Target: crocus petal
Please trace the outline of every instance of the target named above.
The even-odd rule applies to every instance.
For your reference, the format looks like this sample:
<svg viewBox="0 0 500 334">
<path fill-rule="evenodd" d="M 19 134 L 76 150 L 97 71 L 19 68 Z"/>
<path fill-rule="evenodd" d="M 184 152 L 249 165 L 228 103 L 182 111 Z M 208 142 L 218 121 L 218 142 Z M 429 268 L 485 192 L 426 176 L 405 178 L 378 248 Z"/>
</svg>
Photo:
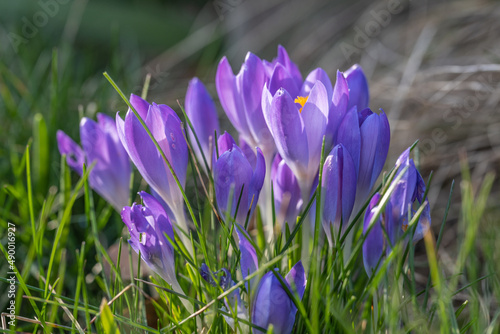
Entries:
<svg viewBox="0 0 500 334">
<path fill-rule="evenodd" d="M 169 217 L 174 217 L 174 213 L 162 197 L 152 188 L 150 188 L 151 195 L 161 204 L 166 213 Z"/>
<path fill-rule="evenodd" d="M 241 137 L 239 139 L 239 146 L 241 150 L 249 162 L 253 169 L 254 168 L 255 168 L 257 160 L 257 157 L 253 148 Z"/>
<path fill-rule="evenodd" d="M 380 127 L 379 125 L 380 121 L 378 115 L 373 113 L 366 118 L 360 128 L 361 146 L 358 179 L 358 198 L 362 203 L 366 200 L 372 187 L 371 181 L 372 181 L 374 162 L 380 135 L 379 131 Z"/>
<path fill-rule="evenodd" d="M 218 137 L 216 145 L 218 146 L 214 150 L 212 154 L 212 166 L 215 166 L 215 164 L 218 158 L 217 154 L 219 157 L 227 151 L 231 150 L 235 145 L 236 147 L 236 143 L 234 139 L 229 133 L 225 132 L 221 135 Z"/>
<path fill-rule="evenodd" d="M 69 166 L 81 176 L 83 172 L 83 166 L 85 162 L 85 155 L 83 150 L 68 136 L 62 131 L 58 129 L 57 134 L 57 142 L 59 151 L 61 155 L 66 155 L 66 161 Z"/>
<path fill-rule="evenodd" d="M 85 153 L 87 161 L 87 165 L 95 164 L 90 174 L 89 181 L 91 187 L 95 190 L 109 202 L 119 211 L 125 206 L 129 204 L 129 189 L 131 170 L 127 155 L 120 142 L 115 142 L 112 136 L 105 132 L 101 125 L 109 120 L 105 120 L 101 114 L 101 123 L 99 124 L 87 118 L 82 118 L 80 125 L 80 135 L 83 149 Z M 114 136 L 116 136 L 116 127 L 114 130 Z M 106 131 L 112 131 L 109 127 Z"/>
<path fill-rule="evenodd" d="M 186 174 L 188 161 L 188 150 L 181 125 L 181 121 L 174 111 L 169 107 L 165 105 L 156 105 L 154 102 L 146 119 L 146 124 L 157 141 L 163 152 L 173 168 L 182 186 L 185 185 Z M 175 189 L 175 194 L 180 193 L 176 185 L 173 189 Z M 168 176 L 171 176 L 170 171 Z"/>
<path fill-rule="evenodd" d="M 369 95 L 368 82 L 364 73 L 361 67 L 356 64 L 346 71 L 345 74 L 349 89 L 349 99 L 348 110 L 357 105 L 357 110 L 362 110 L 368 107 L 369 101 Z"/>
<path fill-rule="evenodd" d="M 330 100 L 328 97 L 326 88 L 321 81 L 317 81 L 314 85 L 310 93 L 307 101 L 304 105 L 301 113 L 307 138 L 308 151 L 309 155 L 308 163 L 311 167 L 314 166 L 314 175 L 317 170 L 321 154 L 321 147 L 326 128 L 329 110 Z"/>
<path fill-rule="evenodd" d="M 320 81 L 324 86 L 326 90 L 328 98 L 328 101 L 332 101 L 333 89 L 331 82 L 327 73 L 321 68 L 317 68 L 309 73 L 305 80 L 301 89 L 300 96 L 308 96 L 313 88 L 317 81 Z"/>
<path fill-rule="evenodd" d="M 393 212 L 397 215 L 399 219 L 407 219 L 408 211 L 408 207 L 412 202 L 412 198 L 415 191 L 415 187 L 417 179 L 417 174 L 418 172 L 415 167 L 412 160 L 408 158 L 408 159 L 400 168 L 400 169 L 396 175 L 396 177 L 400 175 L 405 167 L 408 166 L 408 169 L 404 173 L 394 190 L 391 196 L 391 201 Z"/>
<path fill-rule="evenodd" d="M 375 221 L 374 225 L 368 233 L 363 245 L 363 260 L 365 269 L 368 275 L 371 276 L 384 252 L 384 234 L 383 232 L 380 217 Z M 377 193 L 373 197 L 370 202 L 365 215 L 363 229 L 363 233 L 366 234 L 370 225 L 369 224 L 375 213 L 375 209 L 381 196 Z"/>
<path fill-rule="evenodd" d="M 298 96 L 299 92 L 300 86 L 297 86 L 296 82 L 286 68 L 282 64 L 277 64 L 275 67 L 272 75 L 269 82 L 269 91 L 274 95 L 280 89 L 284 89 L 292 96 Z"/>
<path fill-rule="evenodd" d="M 417 175 L 416 200 L 417 199 L 419 204 L 426 202 L 425 206 L 421 214 L 413 237 L 413 241 L 415 242 L 423 238 L 425 234 L 429 231 L 431 223 L 430 210 L 430 206 L 427 200 L 427 198 L 423 198 L 426 189 L 425 182 L 419 172 Z"/>
<path fill-rule="evenodd" d="M 239 240 L 239 247 L 241 256 L 240 259 L 240 265 L 241 269 L 242 277 L 245 278 L 249 275 L 253 274 L 258 268 L 258 258 L 255 250 L 250 241 L 250 237 L 241 225 L 235 227 Z M 251 283 L 251 288 L 255 288 Z M 252 279 L 252 283 L 255 281 L 255 279 Z"/>
<path fill-rule="evenodd" d="M 264 66 L 261 60 L 255 55 L 249 52 L 246 57 L 245 61 L 240 72 L 237 77 L 239 90 L 242 96 L 245 112 L 246 120 L 252 135 L 256 143 L 262 143 L 268 146 L 274 146 L 274 144 L 262 112 L 261 102 L 262 90 L 267 81 L 267 77 Z"/>
<path fill-rule="evenodd" d="M 118 112 L 116 118 L 118 133 L 121 141 L 128 153 L 131 159 L 147 183 L 170 205 L 172 205 L 169 194 L 169 186 L 166 167 L 156 147 L 139 121 L 133 113 L 130 112 L 125 115 L 125 122 L 120 118 Z"/>
<path fill-rule="evenodd" d="M 276 63 L 279 63 L 283 65 L 288 71 L 291 75 L 295 82 L 298 87 L 302 86 L 302 76 L 297 65 L 291 61 L 291 60 L 286 50 L 283 46 L 279 45 L 278 48 L 278 52 L 276 60 Z"/>
<path fill-rule="evenodd" d="M 271 178 L 273 181 L 273 186 L 275 206 L 277 221 L 284 229 L 283 223 L 287 222 L 290 229 L 293 229 L 302 204 L 300 187 L 297 179 L 289 167 L 281 158 L 278 154 L 273 162 L 273 170 L 271 173 Z"/>
<path fill-rule="evenodd" d="M 226 57 L 223 57 L 220 62 L 217 70 L 216 79 L 216 87 L 221 104 L 231 122 L 240 133 L 249 133 L 249 129 L 243 109 L 243 104 L 237 86 L 236 78 Z"/>
<path fill-rule="evenodd" d="M 273 333 L 282 334 L 291 332 L 295 319 L 295 315 L 296 311 L 295 306 L 285 290 L 273 272 L 268 272 L 261 280 L 253 302 L 252 321 L 256 325 L 267 329 L 272 323 L 273 327 Z M 254 329 L 254 332 L 262 333 L 259 331 Z"/>
<path fill-rule="evenodd" d="M 233 138 L 229 133 L 225 132 L 224 133 L 224 134 L 220 136 L 217 142 L 218 148 L 219 156 L 226 152 L 227 151 L 231 150 L 236 144 L 235 140 Z"/>
<path fill-rule="evenodd" d="M 336 143 L 340 143 L 343 144 L 350 154 L 353 160 L 355 168 L 356 174 L 358 176 L 359 170 L 361 143 L 359 123 L 357 111 L 356 107 L 354 107 L 348 111 L 340 125 L 338 130 Z"/>
<path fill-rule="evenodd" d="M 248 207 L 244 207 L 248 201 L 248 191 L 250 187 L 253 171 L 251 166 L 239 148 L 235 144 L 232 149 L 223 153 L 216 162 L 214 169 L 214 180 L 217 203 L 222 215 L 225 215 L 229 204 L 231 205 L 231 210 L 230 214 L 233 218 L 241 194 L 240 206 L 237 213 L 236 221 L 242 224 L 245 223 Z M 229 196 L 232 190 L 232 197 Z"/>
<path fill-rule="evenodd" d="M 273 135 L 273 131 L 271 123 L 272 108 L 273 96 L 270 92 L 266 83 L 263 88 L 262 93 L 261 105 L 262 107 L 263 115 L 271 135 Z"/>
<path fill-rule="evenodd" d="M 266 173 L 266 165 L 264 157 L 262 152 L 259 147 L 255 149 L 257 150 L 255 167 L 253 172 L 251 181 L 249 187 L 248 203 L 248 207 L 250 211 L 249 216 L 251 216 L 255 208 L 256 208 L 259 197 L 259 195 L 263 185 Z"/>
<path fill-rule="evenodd" d="M 149 103 L 137 95 L 131 94 L 130 101 L 130 102 L 134 108 L 139 114 L 143 120 L 145 120 L 147 116 L 147 115 L 150 105 Z"/>
<path fill-rule="evenodd" d="M 174 234 L 173 230 L 172 225 L 163 205 L 153 196 L 143 191 L 139 192 L 139 194 L 144 204 L 144 206 L 148 207 L 151 212 L 156 219 L 157 225 L 160 231 L 165 233 L 169 236 L 171 240 L 174 240 Z M 170 244 L 168 246 L 172 247 Z"/>
<path fill-rule="evenodd" d="M 213 149 L 214 135 L 215 132 L 220 133 L 219 125 L 216 108 L 214 102 L 206 88 L 198 78 L 193 78 L 190 82 L 187 91 L 185 101 L 185 110 L 188 117 L 192 124 L 197 137 L 198 137 L 202 151 L 199 148 L 194 135 L 189 128 L 189 133 L 191 144 L 199 160 L 204 167 L 201 151 L 209 162 L 210 153 L 210 149 Z"/>
<path fill-rule="evenodd" d="M 291 168 L 293 164 L 298 164 L 307 167 L 309 157 L 305 127 L 301 116 L 293 100 L 287 91 L 283 89 L 279 89 L 273 98 L 270 114 L 270 118 L 272 130 L 278 151 L 283 158 L 288 163 Z"/>
<path fill-rule="evenodd" d="M 333 93 L 332 102 L 328 118 L 328 122 L 325 134 L 327 135 L 325 140 L 327 147 L 331 147 L 333 145 L 334 141 L 337 136 L 337 132 L 341 122 L 346 114 L 349 96 L 347 82 L 341 71 L 337 71 L 337 77 L 335 85 L 333 89 Z"/>
<path fill-rule="evenodd" d="M 379 135 L 378 140 L 373 166 L 372 177 L 370 183 L 373 186 L 378 178 L 382 170 L 386 160 L 388 154 L 390 142 L 390 128 L 388 120 L 383 110 L 379 116 Z"/>
<path fill-rule="evenodd" d="M 298 261 L 291 269 L 285 278 L 286 282 L 291 286 L 296 288 L 291 292 L 296 291 L 300 299 L 302 299 L 306 286 L 307 281 L 306 278 L 305 270 L 303 266 L 301 261 Z"/>
</svg>

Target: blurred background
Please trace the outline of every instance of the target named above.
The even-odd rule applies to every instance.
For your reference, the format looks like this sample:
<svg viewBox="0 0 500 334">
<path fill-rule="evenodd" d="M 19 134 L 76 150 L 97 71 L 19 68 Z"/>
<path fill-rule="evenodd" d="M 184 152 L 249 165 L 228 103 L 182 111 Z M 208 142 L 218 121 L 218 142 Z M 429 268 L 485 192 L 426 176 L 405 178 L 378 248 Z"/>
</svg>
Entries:
<svg viewBox="0 0 500 334">
<path fill-rule="evenodd" d="M 444 1 L 368 0 L 346 1 L 223 0 L 200 1 L 119 0 L 20 0 L 0 2 L 0 177 L 2 184 L 14 182 L 18 163 L 30 138 L 38 149 L 33 156 L 37 206 L 59 181 L 60 159 L 55 140 L 55 132 L 60 128 L 77 140 L 79 120 L 83 115 L 93 117 L 98 112 L 114 115 L 118 110 L 126 111 L 125 105 L 102 74 L 106 70 L 126 94 L 140 94 L 146 75 L 152 76 L 147 100 L 168 104 L 178 111 L 177 101 L 183 103 L 188 81 L 195 75 L 204 82 L 217 101 L 214 80 L 218 62 L 224 54 L 237 72 L 248 50 L 269 61 L 275 56 L 278 44 L 285 46 L 294 62 L 298 64 L 304 77 L 314 68 L 321 67 L 334 79 L 337 70 L 345 70 L 355 63 L 361 64 L 369 80 L 372 110 L 382 108 L 388 115 L 393 133 L 387 166 L 391 166 L 399 154 L 416 140 L 420 139 L 418 159 L 424 178 L 433 170 L 434 176 L 429 196 L 434 226 L 438 232 L 445 209 L 452 179 L 458 181 L 439 255 L 444 263 L 453 263 L 457 233 L 453 226 L 458 222 L 460 199 L 460 157 L 467 157 L 472 171 L 472 179 L 479 184 L 487 171 L 500 171 L 500 34 L 500 8 L 495 1 Z M 477 243 L 498 248 L 500 188 L 496 184 Z M 3 202 L 0 213 L 13 220 L 16 210 L 12 203 Z M 232 130 L 227 118 L 222 117 L 222 128 Z M 107 226 L 115 237 L 120 231 Z M 39 125 L 45 121 L 46 133 Z"/>
</svg>

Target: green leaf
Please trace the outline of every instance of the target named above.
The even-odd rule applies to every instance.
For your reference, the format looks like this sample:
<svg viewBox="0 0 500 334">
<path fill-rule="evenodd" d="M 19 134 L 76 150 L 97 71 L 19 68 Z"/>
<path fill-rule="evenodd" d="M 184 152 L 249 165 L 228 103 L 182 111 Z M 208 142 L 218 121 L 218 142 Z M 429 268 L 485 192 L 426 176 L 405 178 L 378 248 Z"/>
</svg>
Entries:
<svg viewBox="0 0 500 334">
<path fill-rule="evenodd" d="M 107 334 L 119 334 L 120 332 L 114 320 L 114 318 L 105 298 L 103 298 L 103 299 L 100 306 L 100 322 L 104 333 Z"/>
</svg>

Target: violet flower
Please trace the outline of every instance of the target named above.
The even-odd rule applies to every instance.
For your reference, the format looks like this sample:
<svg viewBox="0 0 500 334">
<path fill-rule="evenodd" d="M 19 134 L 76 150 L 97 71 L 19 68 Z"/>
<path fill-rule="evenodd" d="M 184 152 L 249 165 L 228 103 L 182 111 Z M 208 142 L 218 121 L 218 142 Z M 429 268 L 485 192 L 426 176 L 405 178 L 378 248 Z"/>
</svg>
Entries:
<svg viewBox="0 0 500 334">
<path fill-rule="evenodd" d="M 167 283 L 171 285 L 173 290 L 179 293 L 184 294 L 184 293 L 176 278 L 175 265 L 175 256 L 174 249 L 171 243 L 174 239 L 174 233 L 172 224 L 165 210 L 160 202 L 152 196 L 143 191 L 139 193 L 142 199 L 143 205 L 134 203 L 130 206 L 124 207 L 121 213 L 122 219 L 129 231 L 130 235 L 129 243 L 136 253 L 140 254 L 143 261 L 156 273 L 164 279 Z M 192 312 L 192 305 L 182 298 L 180 299 L 188 310 Z"/>
<path fill-rule="evenodd" d="M 187 224 L 184 211 L 182 193 L 168 167 L 154 143 L 132 110 L 128 111 L 123 121 L 117 112 L 116 118 L 119 137 L 129 156 L 143 177 L 152 189 L 163 199 L 173 212 L 175 222 L 187 232 Z M 172 109 L 165 105 L 150 104 L 132 93 L 130 101 L 145 123 L 156 140 L 176 174 L 182 187 L 185 185 L 188 159 L 188 151 L 180 119 Z"/>
<path fill-rule="evenodd" d="M 287 223 L 291 231 L 295 226 L 296 221 L 301 209 L 303 201 L 302 202 L 299 184 L 297 179 L 291 170 L 278 153 L 273 162 L 271 174 L 271 178 L 273 183 L 273 187 L 275 208 L 277 222 L 282 229 L 285 229 L 284 223 Z"/>
<path fill-rule="evenodd" d="M 263 150 L 267 157 L 273 155 L 275 151 L 275 147 L 274 142 L 265 121 L 261 106 L 261 98 L 262 90 L 269 78 L 262 60 L 255 55 L 249 52 L 247 55 L 239 73 L 235 76 L 226 57 L 222 58 L 217 69 L 216 80 L 216 87 L 221 104 L 230 121 L 246 142 L 253 146 L 258 146 Z"/>
<path fill-rule="evenodd" d="M 303 201 L 307 200 L 318 170 L 321 154 L 322 139 L 325 133 L 330 105 L 329 94 L 323 83 L 318 79 L 308 93 L 306 84 L 301 89 L 291 80 L 291 76 L 283 65 L 277 64 L 274 70 L 269 86 L 264 88 L 262 99 L 262 105 L 267 124 L 275 140 L 278 152 L 297 178 L 299 182 Z M 306 97 L 297 94 L 308 94 Z"/>
<path fill-rule="evenodd" d="M 430 210 L 429 202 L 424 197 L 426 187 L 422 177 L 409 157 L 410 150 L 406 149 L 399 157 L 396 164 L 397 171 L 395 177 L 401 177 L 395 186 L 384 211 L 377 220 L 367 236 L 363 248 L 363 254 L 365 269 L 370 276 L 384 251 L 389 252 L 394 244 L 401 238 L 408 228 L 408 216 L 412 217 L 420 206 L 425 202 L 423 210 L 416 224 L 415 231 L 413 235 L 412 242 L 416 242 L 421 239 L 429 231 L 431 223 Z M 377 192 L 372 199 L 365 215 L 364 224 L 364 234 L 368 230 L 369 224 L 381 196 Z M 386 229 L 389 240 L 387 240 L 383 232 L 382 227 Z M 401 175 L 406 167 L 406 171 Z"/>
<path fill-rule="evenodd" d="M 345 115 L 339 127 L 336 140 L 337 144 L 343 144 L 352 157 L 357 178 L 356 199 L 354 207 L 354 212 L 358 211 L 367 199 L 371 190 L 384 166 L 388 152 L 390 140 L 390 130 L 387 118 L 383 111 L 379 114 L 374 113 L 369 109 L 364 109 L 358 112 L 355 105 Z"/>
<path fill-rule="evenodd" d="M 276 276 L 282 277 L 275 269 L 274 273 L 271 271 L 265 274 L 256 285 L 256 278 L 251 280 L 249 293 L 253 297 L 251 305 L 252 309 L 251 323 L 266 329 L 272 324 L 274 329 L 274 333 L 281 334 L 286 334 L 292 331 L 295 320 L 297 308 Z M 250 242 L 249 236 L 241 227 L 237 227 L 241 256 L 240 261 L 243 278 L 251 274 L 258 269 L 258 261 L 255 250 Z M 287 286 L 288 290 L 298 295 L 299 300 L 302 300 L 306 285 L 306 275 L 301 261 L 298 261 L 292 268 L 283 281 Z M 261 331 L 253 330 L 258 333 Z"/>
<path fill-rule="evenodd" d="M 323 226 L 330 244 L 333 244 L 331 229 L 332 224 L 336 228 L 338 233 L 341 222 L 344 229 L 347 227 L 354 204 L 356 193 L 356 176 L 353 159 L 343 145 L 339 144 L 334 147 L 326 159 L 323 167 L 322 188 Z"/>
<path fill-rule="evenodd" d="M 130 197 L 129 192 L 131 172 L 131 168 L 127 153 L 120 142 L 117 132 L 115 123 L 111 117 L 103 114 L 97 114 L 97 122 L 87 118 L 82 118 L 80 125 L 80 136 L 83 149 L 61 130 L 57 131 L 57 140 L 60 153 L 66 155 L 66 160 L 69 166 L 81 176 L 83 171 L 83 166 L 85 163 L 88 169 L 94 161 L 95 163 L 89 175 L 89 185 L 107 201 L 119 212 L 124 206 L 129 205 Z"/>
<path fill-rule="evenodd" d="M 227 296 L 223 310 L 230 313 L 235 312 L 237 317 L 251 322 L 261 328 L 266 329 L 272 324 L 274 329 L 274 333 L 287 334 L 292 331 L 295 320 L 297 309 L 294 303 L 287 293 L 277 276 L 281 278 L 290 292 L 296 294 L 301 301 L 306 285 L 306 278 L 304 268 L 300 260 L 292 268 L 285 278 L 283 279 L 276 269 L 265 274 L 259 281 L 258 277 L 252 278 L 245 286 L 252 310 L 251 319 L 237 289 Z M 240 266 L 243 279 L 252 274 L 258 269 L 258 260 L 256 252 L 250 241 L 250 235 L 239 225 L 235 227 L 239 238 L 240 258 Z M 224 269 L 211 273 L 205 264 L 201 266 L 200 271 L 201 276 L 213 286 L 219 286 L 225 290 L 230 287 L 235 285 L 228 270 Z M 234 317 L 224 316 L 228 324 L 235 330 Z M 221 270 L 223 274 L 216 283 L 212 276 L 217 278 Z M 253 328 L 253 333 L 264 333 L 257 329 Z M 244 326 L 240 322 L 240 327 Z"/>
<path fill-rule="evenodd" d="M 217 140 L 219 159 L 215 157 L 214 172 L 215 193 L 219 210 L 222 215 L 226 215 L 229 204 L 231 207 L 230 216 L 234 217 L 239 199 L 239 205 L 235 221 L 241 224 L 245 224 L 247 214 L 251 216 L 257 204 L 260 191 L 263 185 L 266 170 L 265 165 L 264 156 L 258 147 L 256 157 L 251 156 L 255 153 L 246 151 L 251 155 L 249 157 L 237 146 L 233 138 L 226 132 Z M 252 161 L 255 161 L 252 166 Z"/>
<path fill-rule="evenodd" d="M 138 253 L 148 266 L 168 283 L 173 286 L 178 285 L 175 273 L 175 268 L 174 249 L 171 243 L 164 234 L 168 235 L 171 240 L 175 240 L 172 224 L 161 203 L 152 196 L 144 192 L 139 192 L 144 205 L 133 203 L 131 207 L 127 206 L 122 209 L 121 216 L 123 221 L 129 230 L 130 236 L 129 242 L 133 249 Z"/>
<path fill-rule="evenodd" d="M 398 183 L 390 199 L 392 210 L 392 217 L 394 221 L 394 230 L 388 231 L 390 237 L 396 240 L 408 229 L 408 213 L 409 209 L 411 217 L 419 207 L 425 202 L 425 205 L 416 227 L 413 237 L 413 243 L 423 238 L 430 228 L 431 223 L 430 208 L 427 198 L 423 197 L 426 190 L 426 185 L 421 175 L 415 166 L 413 160 L 409 158 L 410 152 L 409 148 L 401 154 L 396 163 L 398 170 L 396 177 L 402 173 L 404 168 L 408 165 L 408 168 L 401 179 Z"/>
<path fill-rule="evenodd" d="M 208 163 L 210 162 L 211 152 L 213 150 L 214 136 L 216 130 L 220 134 L 219 123 L 216 108 L 213 100 L 209 93 L 201 81 L 197 78 L 193 78 L 190 82 L 187 91 L 185 99 L 185 111 L 191 122 L 195 132 L 200 142 L 201 152 L 194 135 L 189 128 L 188 132 L 193 149 L 201 165 L 205 170 L 205 165 L 203 162 L 202 151 Z"/>
</svg>

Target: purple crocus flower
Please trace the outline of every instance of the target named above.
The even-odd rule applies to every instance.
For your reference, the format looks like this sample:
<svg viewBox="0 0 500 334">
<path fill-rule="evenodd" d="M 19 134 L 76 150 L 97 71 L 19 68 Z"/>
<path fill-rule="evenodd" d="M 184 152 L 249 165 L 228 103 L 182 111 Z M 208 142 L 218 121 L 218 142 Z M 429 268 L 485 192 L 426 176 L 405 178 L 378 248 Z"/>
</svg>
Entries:
<svg viewBox="0 0 500 334">
<path fill-rule="evenodd" d="M 152 196 L 143 191 L 139 193 L 143 201 L 143 205 L 134 203 L 130 206 L 124 207 L 121 213 L 122 219 L 129 231 L 130 235 L 129 243 L 138 254 L 140 253 L 142 258 L 150 268 L 164 279 L 168 283 L 173 286 L 178 285 L 175 273 L 175 267 L 174 250 L 170 241 L 166 238 L 165 233 L 171 240 L 175 240 L 172 224 L 161 203 Z"/>
<path fill-rule="evenodd" d="M 301 89 L 297 87 L 295 82 L 291 81 L 291 76 L 283 66 L 276 64 L 268 89 L 266 85 L 263 91 L 262 102 L 263 109 L 267 124 L 275 140 L 278 152 L 296 176 L 299 182 L 303 201 L 307 200 L 317 173 L 320 161 L 322 140 L 325 133 L 328 117 L 330 103 L 328 91 L 320 80 L 316 81 L 306 97 L 296 94 L 307 94 L 306 84 Z"/>
<path fill-rule="evenodd" d="M 124 206 L 129 205 L 129 191 L 131 172 L 130 162 L 127 154 L 118 137 L 115 123 L 111 117 L 103 114 L 97 114 L 97 122 L 87 118 L 82 118 L 80 125 L 80 136 L 83 149 L 61 130 L 57 131 L 57 137 L 58 147 L 61 154 L 65 154 L 68 165 L 80 175 L 82 175 L 83 167 L 84 162 L 88 168 L 94 161 L 95 164 L 89 175 L 89 182 L 90 186 L 112 205 L 117 211 L 121 211 Z"/>
<path fill-rule="evenodd" d="M 187 230 L 183 206 L 183 199 L 182 194 L 173 176 L 154 143 L 134 113 L 130 109 L 125 116 L 125 120 L 121 119 L 118 112 L 116 118 L 119 137 L 129 156 L 143 177 L 150 186 L 166 203 L 174 214 L 174 219 L 178 225 L 183 226 Z M 132 93 L 130 101 L 145 123 L 154 137 L 173 168 L 180 182 L 181 186 L 185 185 L 188 156 L 188 151 L 180 119 L 172 109 L 166 105 L 150 104 Z"/>
<path fill-rule="evenodd" d="M 173 290 L 181 294 L 185 294 L 177 281 L 175 269 L 175 254 L 171 241 L 175 241 L 174 236 L 173 226 L 163 206 L 154 196 L 142 191 L 139 194 L 142 199 L 143 205 L 134 203 L 130 206 L 124 207 L 121 213 L 122 219 L 129 231 L 130 235 L 129 243 L 136 253 L 140 254 L 143 261 L 156 273 L 164 279 L 167 283 L 171 285 Z M 192 312 L 193 308 L 185 299 L 181 298 L 181 301 L 189 312 Z"/>
<path fill-rule="evenodd" d="M 276 275 L 280 276 L 283 281 L 287 284 L 290 291 L 294 291 L 291 287 L 293 281 L 298 287 L 298 291 L 299 299 L 302 299 L 306 282 L 304 270 L 300 260 L 291 270 L 284 280 L 278 272 L 269 272 L 263 276 L 257 288 L 253 303 L 252 316 L 252 323 L 258 326 L 267 329 L 272 323 L 273 327 L 273 333 L 282 334 L 291 333 L 295 320 L 297 308 L 288 295 L 282 284 Z M 256 329 L 255 332 L 262 333 Z"/>
<path fill-rule="evenodd" d="M 214 137 L 215 131 L 220 132 L 216 108 L 212 98 L 202 82 L 197 78 L 193 78 L 190 82 L 187 91 L 185 101 L 185 111 L 191 122 L 195 132 L 200 142 L 201 147 L 201 151 L 191 130 L 188 131 L 190 138 L 191 144 L 200 164 L 205 168 L 205 164 L 203 162 L 202 151 L 208 163 L 210 162 L 211 152 L 213 149 Z"/>
<path fill-rule="evenodd" d="M 300 301 L 303 296 L 306 285 L 306 277 L 304 267 L 299 260 L 283 279 L 276 269 L 265 274 L 259 281 L 257 277 L 252 278 L 246 285 L 246 289 L 252 310 L 252 315 L 250 320 L 248 312 L 240 296 L 240 292 L 236 290 L 229 294 L 225 300 L 226 307 L 223 311 L 235 312 L 238 318 L 249 320 L 254 324 L 266 330 L 272 324 L 274 329 L 274 333 L 287 334 L 292 331 L 297 310 L 295 305 L 286 292 L 277 276 L 281 278 L 290 292 L 297 294 Z M 255 272 L 258 268 L 258 257 L 247 232 L 238 224 L 236 230 L 239 239 L 241 275 L 244 279 Z M 221 270 L 223 275 L 219 278 L 218 283 L 224 290 L 235 284 L 231 279 L 229 271 L 224 269 L 211 273 L 206 265 L 202 265 L 200 272 L 201 276 L 213 286 L 217 285 L 212 275 L 217 278 Z M 233 317 L 223 316 L 234 331 L 234 321 Z M 262 333 L 257 329 L 253 328 L 253 332 Z"/>
<path fill-rule="evenodd" d="M 279 154 L 277 154 L 272 165 L 271 177 L 273 184 L 274 199 L 277 222 L 283 230 L 285 228 L 284 224 L 287 223 L 291 231 L 294 228 L 296 221 L 301 209 L 303 201 L 302 202 L 299 184 L 297 179 L 286 163 Z"/>
<path fill-rule="evenodd" d="M 401 177 L 395 186 L 394 190 L 390 197 L 385 209 L 377 220 L 367 236 L 363 248 L 363 253 L 365 268 L 368 274 L 371 274 L 383 253 L 384 249 L 388 252 L 390 251 L 390 245 L 393 245 L 401 238 L 408 227 L 408 215 L 412 216 L 421 204 L 425 201 L 425 205 L 417 223 L 412 242 L 420 241 L 430 228 L 431 220 L 429 203 L 423 197 L 425 193 L 425 184 L 422 177 L 409 157 L 410 150 L 406 149 L 401 155 L 397 161 L 396 165 L 397 171 L 395 177 Z M 377 192 L 371 200 L 364 219 L 364 234 L 368 229 L 370 220 L 371 220 L 376 209 L 381 196 Z M 381 227 L 385 227 L 389 240 L 388 242 Z M 406 166 L 408 167 L 402 176 L 401 174 Z"/>
<path fill-rule="evenodd" d="M 261 148 L 266 155 L 272 155 L 275 151 L 275 147 L 274 142 L 266 124 L 262 111 L 261 104 L 261 96 L 263 87 L 269 79 L 262 61 L 259 57 L 249 52 L 247 55 L 239 73 L 235 76 L 226 57 L 222 58 L 217 69 L 216 80 L 216 86 L 221 104 L 230 121 L 246 142 L 253 146 L 257 146 Z"/>
<path fill-rule="evenodd" d="M 231 205 L 231 217 L 235 216 L 238 200 L 241 199 L 236 217 L 236 222 L 244 224 L 248 213 L 250 218 L 256 206 L 260 191 L 263 185 L 266 170 L 264 156 L 258 147 L 256 157 L 247 158 L 244 153 L 235 143 L 234 139 L 227 133 L 219 137 L 217 144 L 219 157 L 214 164 L 214 175 L 215 191 L 218 207 L 222 215 L 226 215 L 228 205 Z M 253 156 L 254 152 L 248 152 Z M 253 166 L 251 161 L 255 161 Z"/>
<path fill-rule="evenodd" d="M 344 228 L 347 226 L 354 204 L 356 192 L 356 175 L 354 167 L 354 163 L 349 153 L 342 144 L 335 146 L 325 160 L 322 179 L 323 225 L 330 245 L 334 244 L 331 238 L 331 224 L 338 230 L 341 222 Z"/>
<path fill-rule="evenodd" d="M 421 175 L 415 166 L 413 160 L 409 158 L 410 152 L 409 148 L 401 154 L 396 163 L 397 172 L 396 177 L 402 173 L 404 168 L 408 165 L 408 168 L 397 185 L 390 199 L 392 210 L 392 216 L 394 220 L 394 230 L 388 230 L 389 237 L 396 239 L 400 237 L 403 232 L 408 228 L 408 209 L 412 215 L 416 211 L 421 204 L 426 203 L 417 224 L 413 240 L 415 242 L 423 238 L 429 229 L 431 224 L 430 207 L 427 199 L 423 197 L 425 193 L 426 189 L 425 183 Z"/>
<path fill-rule="evenodd" d="M 369 196 L 371 190 L 384 166 L 388 152 L 390 140 L 390 130 L 387 118 L 383 111 L 379 114 L 373 113 L 369 108 L 358 111 L 355 105 L 345 115 L 339 127 L 336 140 L 337 144 L 343 144 L 352 157 L 357 178 L 356 199 L 354 207 L 354 212 L 358 211 Z"/>
<path fill-rule="evenodd" d="M 250 288 L 250 294 L 253 295 L 252 308 L 252 315 L 251 322 L 256 325 L 266 329 L 272 324 L 274 328 L 274 333 L 285 334 L 292 332 L 297 308 L 286 292 L 280 281 L 276 276 L 282 277 L 276 270 L 267 273 L 261 278 L 257 286 L 255 286 L 255 278 L 251 281 Z M 249 240 L 249 236 L 241 227 L 237 227 L 241 256 L 240 261 L 243 278 L 251 274 L 258 269 L 258 261 L 255 250 Z M 306 286 L 306 278 L 304 268 L 300 260 L 292 268 L 283 281 L 284 281 L 290 291 L 297 293 L 299 300 L 301 300 Z M 260 332 L 257 329 L 253 332 Z"/>
</svg>

